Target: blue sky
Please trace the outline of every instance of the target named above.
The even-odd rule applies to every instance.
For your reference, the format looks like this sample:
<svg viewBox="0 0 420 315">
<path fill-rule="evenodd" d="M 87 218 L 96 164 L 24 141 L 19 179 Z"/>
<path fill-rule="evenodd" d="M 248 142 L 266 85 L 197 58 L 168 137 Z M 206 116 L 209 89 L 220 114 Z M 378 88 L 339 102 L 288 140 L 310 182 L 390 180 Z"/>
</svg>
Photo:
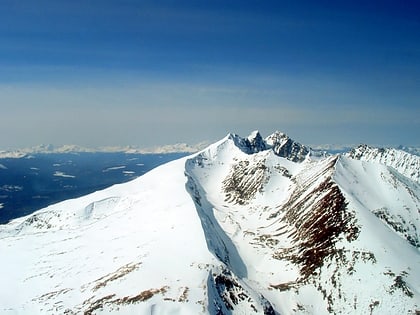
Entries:
<svg viewBox="0 0 420 315">
<path fill-rule="evenodd" d="M 231 132 L 245 136 L 256 128 L 266 135 L 276 130 L 287 132 L 292 137 L 306 144 L 342 144 L 419 145 L 420 127 L 420 3 L 416 0 L 406 1 L 220 1 L 38 0 L 1 0 L 0 8 L 0 149 L 24 147 L 44 143 L 93 146 L 129 144 L 147 146 L 180 142 L 194 143 L 204 140 L 216 140 Z"/>
</svg>

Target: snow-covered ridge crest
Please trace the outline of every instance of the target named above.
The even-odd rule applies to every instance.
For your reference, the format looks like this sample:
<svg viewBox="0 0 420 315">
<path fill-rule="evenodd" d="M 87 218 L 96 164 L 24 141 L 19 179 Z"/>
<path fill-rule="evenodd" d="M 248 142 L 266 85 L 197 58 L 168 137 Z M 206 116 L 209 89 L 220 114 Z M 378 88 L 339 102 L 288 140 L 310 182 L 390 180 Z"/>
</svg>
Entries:
<svg viewBox="0 0 420 315">
<path fill-rule="evenodd" d="M 134 180 L 79 198 L 60 203 L 0 226 L 1 277 L 6 286 L 0 287 L 0 314 L 10 314 L 278 314 L 415 314 L 420 312 L 420 185 L 394 168 L 373 160 L 369 162 L 342 155 L 311 156 L 312 151 L 279 131 L 264 139 L 258 132 L 245 138 L 232 134 L 196 154 L 165 164 Z"/>
<path fill-rule="evenodd" d="M 361 145 L 349 151 L 346 155 L 351 158 L 371 162 L 377 162 L 389 166 L 393 168 L 403 175 L 419 183 L 420 183 L 420 156 L 414 155 L 404 151 L 392 148 L 377 148 L 366 145 Z"/>
</svg>

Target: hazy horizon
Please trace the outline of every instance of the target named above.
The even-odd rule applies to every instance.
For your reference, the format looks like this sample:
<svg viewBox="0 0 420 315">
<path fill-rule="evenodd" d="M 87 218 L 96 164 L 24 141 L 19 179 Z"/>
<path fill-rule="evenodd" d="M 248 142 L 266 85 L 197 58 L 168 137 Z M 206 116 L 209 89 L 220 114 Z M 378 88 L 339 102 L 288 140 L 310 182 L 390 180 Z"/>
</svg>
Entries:
<svg viewBox="0 0 420 315">
<path fill-rule="evenodd" d="M 203 141 L 217 141 L 231 131 L 245 137 L 257 128 L 265 137 L 278 129 L 304 144 L 366 144 L 387 146 L 420 145 L 420 84 L 420 4 L 416 1 L 377 1 L 363 2 L 297 1 L 293 2 L 277 1 L 102 1 L 4 0 L 0 5 L 0 149 L 26 148 L 41 144 L 65 145 L 72 144 L 88 147 L 134 145 L 144 147 L 181 143 L 194 144 Z"/>
<path fill-rule="evenodd" d="M 188 143 L 184 142 L 161 144 L 154 144 L 148 146 L 135 144 L 119 145 L 108 145 L 98 146 L 90 145 L 85 146 L 76 144 L 40 144 L 23 147 L 0 147 L 0 154 L 13 153 L 37 152 L 41 153 L 46 152 L 60 153 L 75 152 L 99 152 L 107 153 L 130 152 L 141 154 L 160 154 L 182 152 L 196 152 L 203 149 L 212 144 L 224 138 L 223 136 L 220 139 L 206 140 L 194 143 Z M 420 149 L 420 144 L 394 144 L 372 143 L 361 142 L 357 143 L 304 143 L 291 136 L 293 140 L 317 150 L 344 150 L 362 145 L 368 145 L 373 147 L 394 148 L 404 147 L 409 148 Z M 249 134 L 239 136 L 245 139 Z M 269 134 L 262 134 L 263 137 L 269 136 Z"/>
</svg>

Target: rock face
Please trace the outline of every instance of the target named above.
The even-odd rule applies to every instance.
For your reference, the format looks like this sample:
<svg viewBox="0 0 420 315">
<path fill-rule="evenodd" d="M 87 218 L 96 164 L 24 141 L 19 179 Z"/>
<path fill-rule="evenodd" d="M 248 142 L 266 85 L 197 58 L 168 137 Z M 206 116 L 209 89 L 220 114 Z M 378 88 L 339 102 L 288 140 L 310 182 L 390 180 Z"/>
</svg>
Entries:
<svg viewBox="0 0 420 315">
<path fill-rule="evenodd" d="M 242 138 L 233 134 L 229 135 L 228 138 L 233 140 L 236 146 L 244 152 L 244 153 L 251 154 L 271 149 L 277 156 L 283 157 L 294 162 L 302 162 L 310 152 L 309 148 L 293 140 L 285 134 L 277 131 L 265 139 L 264 140 L 258 131 L 254 131 L 248 138 Z"/>
<path fill-rule="evenodd" d="M 300 162 L 304 161 L 307 155 L 309 154 L 310 150 L 309 148 L 296 142 L 290 138 L 285 134 L 280 132 L 276 132 L 268 137 L 267 136 L 266 142 L 272 149 L 276 155 L 286 158 L 294 162 Z"/>
<path fill-rule="evenodd" d="M 415 314 L 420 312 L 420 187 L 418 181 L 418 157 L 396 150 L 359 147 L 344 155 L 318 156 L 309 148 L 294 141 L 285 134 L 277 132 L 264 139 L 259 132 L 253 132 L 247 139 L 232 134 L 198 153 L 162 166 L 129 183 L 118 185 L 81 198 L 60 203 L 0 227 L 0 250 L 2 254 L 2 280 L 9 285 L 0 290 L 0 314 L 38 314 L 160 313 L 171 314 Z"/>
</svg>

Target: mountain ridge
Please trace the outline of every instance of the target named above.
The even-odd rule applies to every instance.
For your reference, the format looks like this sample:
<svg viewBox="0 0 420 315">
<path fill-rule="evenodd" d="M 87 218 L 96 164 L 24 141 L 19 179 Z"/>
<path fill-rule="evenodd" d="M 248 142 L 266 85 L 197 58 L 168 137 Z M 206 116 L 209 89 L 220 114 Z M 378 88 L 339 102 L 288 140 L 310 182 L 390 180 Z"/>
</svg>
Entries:
<svg viewBox="0 0 420 315">
<path fill-rule="evenodd" d="M 29 156 L 32 154 L 49 154 L 72 153 L 121 153 L 144 154 L 174 153 L 178 152 L 195 153 L 204 149 L 211 144 L 208 140 L 196 144 L 178 143 L 145 148 L 136 145 L 118 146 L 87 147 L 69 144 L 56 146 L 51 144 L 43 144 L 31 147 L 12 150 L 0 150 L 0 158 L 20 158 Z M 322 152 L 335 154 L 340 153 L 347 153 L 360 146 L 367 146 L 365 145 L 352 145 L 325 144 L 321 145 L 304 146 L 311 149 L 315 152 Z M 394 149 L 406 152 L 420 157 L 420 147 L 416 146 L 409 146 L 399 145 L 397 146 L 389 146 L 383 147 L 369 146 L 375 148 Z M 258 134 L 267 146 L 267 140 L 270 141 L 269 137 L 275 137 L 289 139 L 295 142 L 284 133 L 277 131 L 265 139 L 263 139 L 258 131 L 253 131 L 247 139 L 252 138 L 254 134 Z M 228 135 L 235 137 L 234 133 Z"/>
<path fill-rule="evenodd" d="M 350 158 L 355 159 L 366 161 L 375 161 L 388 166 L 392 167 L 402 174 L 420 183 L 420 157 L 401 150 L 396 149 L 392 148 L 377 148 L 366 145 L 359 145 L 359 146 L 350 150 L 347 154 Z"/>
<path fill-rule="evenodd" d="M 354 313 L 415 314 L 420 311 L 420 288 L 417 280 L 420 275 L 420 217 L 420 184 L 409 176 L 402 174 L 390 158 L 375 159 L 365 151 L 355 158 L 347 154 L 324 155 L 296 142 L 283 133 L 277 132 L 265 139 L 256 131 L 246 138 L 231 134 L 197 153 L 163 165 L 132 181 L 76 199 L 54 205 L 0 227 L 0 249 L 5 255 L 2 261 L 3 279 L 12 286 L 0 291 L 0 310 L 4 313 L 36 313 L 97 314 L 103 313 L 228 314 L 306 314 Z M 411 163 L 404 163 L 405 171 L 417 167 Z M 84 258 L 75 261 L 74 255 Z"/>
</svg>

